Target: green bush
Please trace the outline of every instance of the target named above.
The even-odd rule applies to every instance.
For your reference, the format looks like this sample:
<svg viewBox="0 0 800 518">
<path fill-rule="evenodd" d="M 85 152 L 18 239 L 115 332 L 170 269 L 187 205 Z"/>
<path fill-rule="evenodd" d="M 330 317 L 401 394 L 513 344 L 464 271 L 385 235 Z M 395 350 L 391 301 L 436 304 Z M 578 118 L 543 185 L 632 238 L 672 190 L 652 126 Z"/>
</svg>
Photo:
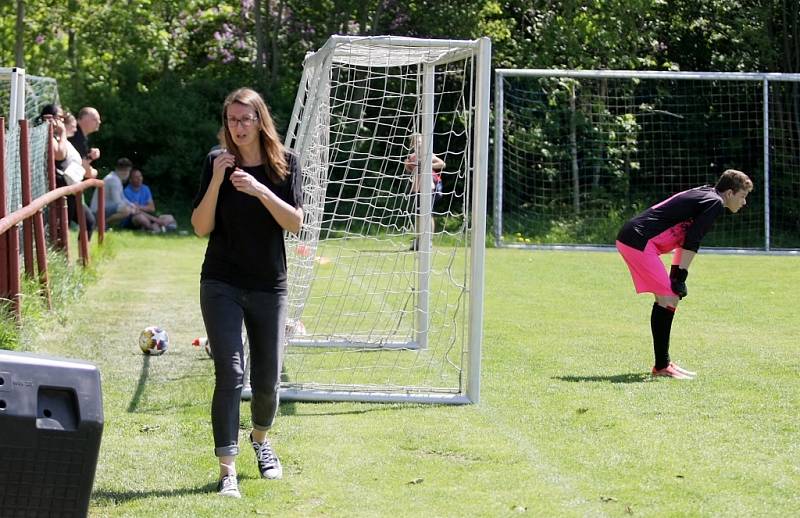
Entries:
<svg viewBox="0 0 800 518">
<path fill-rule="evenodd" d="M 0 349 L 11 350 L 23 349 L 27 337 L 36 332 L 41 323 L 50 320 L 63 324 L 66 310 L 74 303 L 80 300 L 87 286 L 96 276 L 95 266 L 114 253 L 113 241 L 107 238 L 103 246 L 93 245 L 90 251 L 92 263 L 85 269 L 76 262 L 70 263 L 63 253 L 48 249 L 47 258 L 51 305 L 48 309 L 38 278 L 33 278 L 23 275 L 21 284 L 20 305 L 20 320 L 15 317 L 9 300 L 0 301 Z M 71 241 L 75 241 L 74 234 Z"/>
</svg>

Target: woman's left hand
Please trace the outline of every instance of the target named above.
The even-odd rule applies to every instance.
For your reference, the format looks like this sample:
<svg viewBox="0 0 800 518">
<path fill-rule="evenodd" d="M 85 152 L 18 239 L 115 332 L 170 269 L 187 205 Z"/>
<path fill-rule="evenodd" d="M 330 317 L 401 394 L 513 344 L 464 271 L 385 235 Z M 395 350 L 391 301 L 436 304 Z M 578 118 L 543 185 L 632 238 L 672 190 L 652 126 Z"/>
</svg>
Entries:
<svg viewBox="0 0 800 518">
<path fill-rule="evenodd" d="M 252 175 L 238 168 L 231 173 L 230 180 L 235 188 L 239 191 L 254 196 L 258 196 L 264 193 L 266 187 L 255 179 Z"/>
</svg>

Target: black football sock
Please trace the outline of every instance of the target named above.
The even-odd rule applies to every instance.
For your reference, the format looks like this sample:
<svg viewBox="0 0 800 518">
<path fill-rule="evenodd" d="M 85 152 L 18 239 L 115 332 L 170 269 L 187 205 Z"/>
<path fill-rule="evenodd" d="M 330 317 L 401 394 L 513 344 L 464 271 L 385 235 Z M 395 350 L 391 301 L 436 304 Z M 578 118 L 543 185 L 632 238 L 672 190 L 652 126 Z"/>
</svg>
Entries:
<svg viewBox="0 0 800 518">
<path fill-rule="evenodd" d="M 654 302 L 651 314 L 651 330 L 653 338 L 653 342 L 655 361 L 655 369 L 661 369 L 665 368 L 670 364 L 669 349 L 669 344 L 671 328 L 675 310 L 675 308 L 669 307 L 663 307 Z"/>
</svg>

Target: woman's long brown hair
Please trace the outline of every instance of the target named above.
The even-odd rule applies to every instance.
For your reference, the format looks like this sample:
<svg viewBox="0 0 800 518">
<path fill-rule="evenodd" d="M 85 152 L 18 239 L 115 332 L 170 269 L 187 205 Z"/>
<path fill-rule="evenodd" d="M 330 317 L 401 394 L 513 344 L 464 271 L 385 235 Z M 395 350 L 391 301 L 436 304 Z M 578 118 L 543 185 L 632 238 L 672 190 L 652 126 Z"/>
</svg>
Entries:
<svg viewBox="0 0 800 518">
<path fill-rule="evenodd" d="M 224 145 L 236 158 L 238 165 L 242 162 L 241 152 L 233 140 L 227 120 L 227 112 L 230 105 L 236 103 L 253 108 L 258 116 L 259 133 L 262 152 L 268 165 L 267 174 L 274 183 L 282 183 L 289 174 L 284 147 L 280 139 L 268 108 L 262 97 L 255 91 L 249 88 L 240 88 L 230 93 L 224 101 L 222 114 L 224 133 Z"/>
</svg>

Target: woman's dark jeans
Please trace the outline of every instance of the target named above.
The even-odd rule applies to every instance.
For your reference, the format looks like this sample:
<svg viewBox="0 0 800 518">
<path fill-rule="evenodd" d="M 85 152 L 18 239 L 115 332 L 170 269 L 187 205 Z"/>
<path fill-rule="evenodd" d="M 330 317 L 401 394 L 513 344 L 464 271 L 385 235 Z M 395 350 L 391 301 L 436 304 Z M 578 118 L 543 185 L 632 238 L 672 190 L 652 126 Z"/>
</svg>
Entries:
<svg viewBox="0 0 800 518">
<path fill-rule="evenodd" d="M 279 404 L 278 396 L 285 332 L 284 328 L 287 309 L 287 294 L 242 289 L 220 281 L 212 280 L 202 280 L 200 290 L 201 309 L 215 365 L 215 387 L 213 395 L 211 413 L 216 457 L 238 455 L 238 438 L 241 394 L 243 383 L 243 356 L 242 325 L 244 321 L 250 345 L 250 367 L 252 394 L 250 405 L 253 428 L 265 431 L 272 426 Z"/>
</svg>

